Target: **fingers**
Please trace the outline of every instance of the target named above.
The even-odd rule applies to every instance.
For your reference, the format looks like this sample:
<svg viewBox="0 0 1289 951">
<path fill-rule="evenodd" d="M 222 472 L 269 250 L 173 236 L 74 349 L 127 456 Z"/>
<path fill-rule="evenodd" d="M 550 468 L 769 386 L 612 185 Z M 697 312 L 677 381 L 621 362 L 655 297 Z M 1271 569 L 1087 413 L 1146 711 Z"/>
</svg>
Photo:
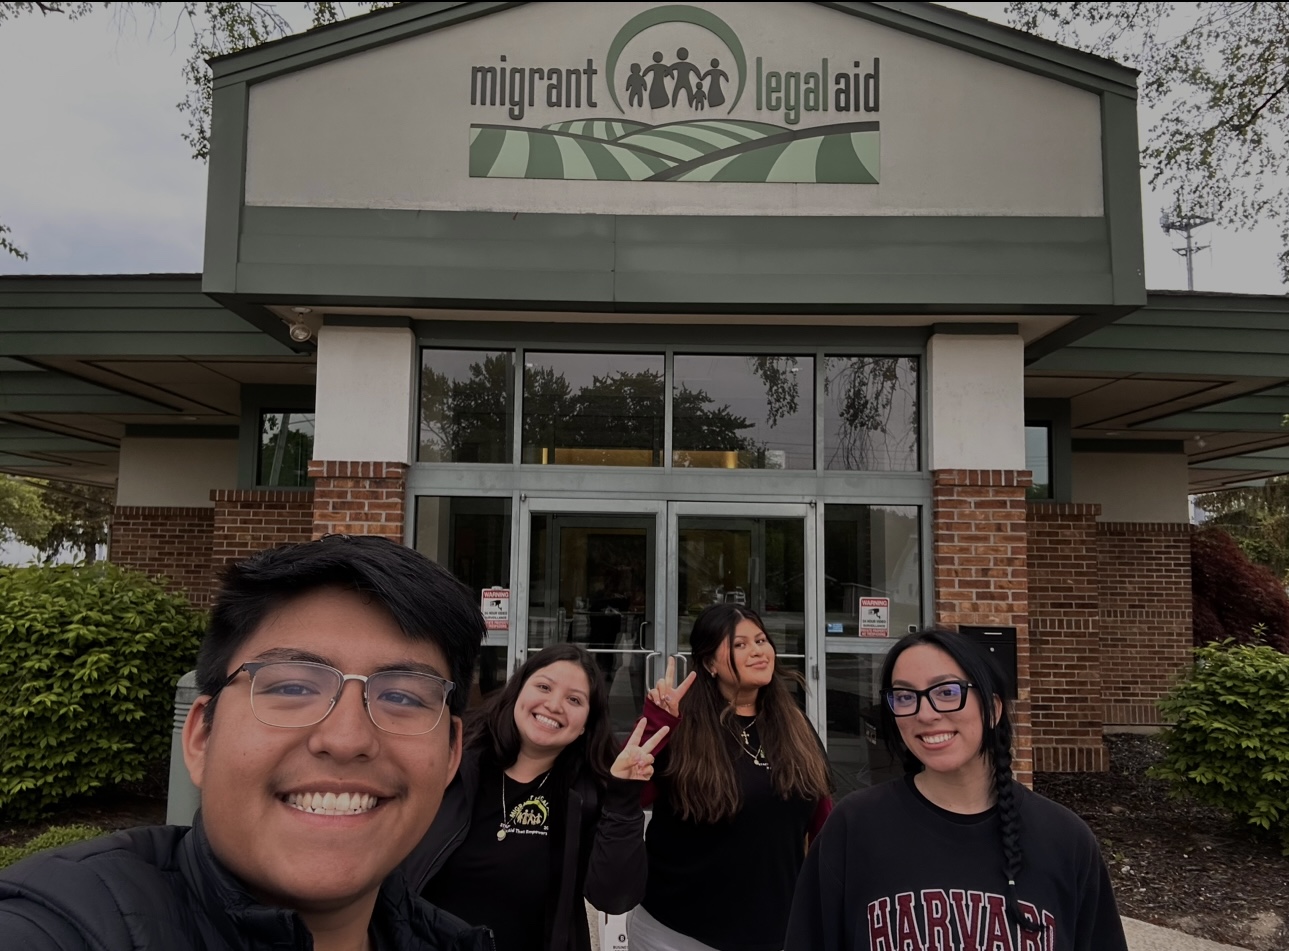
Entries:
<svg viewBox="0 0 1289 951">
<path fill-rule="evenodd" d="M 641 742 L 647 723 L 646 718 L 641 718 L 638 722 L 631 736 L 627 742 L 626 749 L 630 749 L 636 747 L 640 747 Z M 651 745 L 645 750 L 652 749 Z"/>
<path fill-rule="evenodd" d="M 639 747 L 640 751 L 645 754 L 651 754 L 660 742 L 670 731 L 670 726 L 663 726 L 646 742 Z M 639 727 L 636 734 L 640 733 Z M 642 719 L 641 724 L 645 723 Z M 638 736 L 634 738 L 638 740 Z"/>
<path fill-rule="evenodd" d="M 668 657 L 665 676 L 665 683 L 668 688 L 674 688 L 676 681 L 676 660 L 674 655 Z"/>
<path fill-rule="evenodd" d="M 679 687 L 674 690 L 673 697 L 678 705 L 688 691 L 696 679 L 697 675 L 697 670 L 692 670 Z"/>
</svg>

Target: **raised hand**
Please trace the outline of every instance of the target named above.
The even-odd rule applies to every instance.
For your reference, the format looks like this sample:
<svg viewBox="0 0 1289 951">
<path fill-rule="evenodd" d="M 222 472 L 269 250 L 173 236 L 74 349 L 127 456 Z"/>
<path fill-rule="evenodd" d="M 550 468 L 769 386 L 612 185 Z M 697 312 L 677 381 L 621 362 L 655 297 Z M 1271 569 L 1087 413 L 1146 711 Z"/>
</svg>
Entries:
<svg viewBox="0 0 1289 951">
<path fill-rule="evenodd" d="M 673 716 L 678 716 L 681 701 L 696 679 L 697 671 L 692 671 L 678 687 L 676 683 L 676 658 L 672 656 L 668 658 L 665 676 L 657 681 L 656 685 L 648 693 L 648 698 L 656 705 Z"/>
<path fill-rule="evenodd" d="M 654 770 L 654 757 L 652 752 L 669 731 L 670 727 L 664 726 L 642 745 L 641 740 L 646 727 L 646 720 L 642 718 L 611 767 L 611 774 L 618 779 L 647 781 L 652 777 Z"/>
</svg>

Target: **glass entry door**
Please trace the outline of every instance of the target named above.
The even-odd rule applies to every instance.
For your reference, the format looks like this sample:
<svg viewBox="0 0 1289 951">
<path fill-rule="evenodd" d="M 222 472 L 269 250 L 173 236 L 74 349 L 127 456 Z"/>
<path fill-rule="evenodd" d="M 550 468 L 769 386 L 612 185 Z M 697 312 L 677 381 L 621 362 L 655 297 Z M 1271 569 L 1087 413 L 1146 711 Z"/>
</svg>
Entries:
<svg viewBox="0 0 1289 951">
<path fill-rule="evenodd" d="M 663 505 L 651 503 L 546 502 L 535 501 L 524 505 L 520 551 L 527 553 L 527 567 L 519 573 L 527 584 L 519 599 L 523 613 L 516 626 L 518 663 L 529 653 L 563 641 L 578 644 L 593 655 L 607 686 L 613 729 L 621 734 L 631 730 L 639 716 L 648 687 L 660 675 L 658 663 L 665 647 L 657 619 L 665 592 L 661 583 L 664 547 L 660 542 Z"/>
<path fill-rule="evenodd" d="M 818 637 L 816 584 L 813 569 L 816 531 L 813 506 L 806 504 L 672 502 L 669 506 L 669 600 L 668 651 L 678 653 L 685 661 L 681 672 L 688 670 L 690 635 L 695 617 L 709 604 L 728 603 L 752 607 L 762 618 L 775 649 L 778 669 L 793 671 L 801 676 L 796 697 L 812 723 L 817 723 Z"/>
</svg>

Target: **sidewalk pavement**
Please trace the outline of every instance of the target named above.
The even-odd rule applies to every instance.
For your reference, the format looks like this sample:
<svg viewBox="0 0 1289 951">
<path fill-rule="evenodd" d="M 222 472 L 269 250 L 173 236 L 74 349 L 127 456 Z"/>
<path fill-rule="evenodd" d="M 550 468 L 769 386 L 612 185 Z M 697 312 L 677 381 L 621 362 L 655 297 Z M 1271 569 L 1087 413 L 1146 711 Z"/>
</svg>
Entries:
<svg viewBox="0 0 1289 951">
<path fill-rule="evenodd" d="M 1223 944 L 1125 917 L 1122 920 L 1130 951 L 1243 951 L 1235 946 Z"/>
</svg>

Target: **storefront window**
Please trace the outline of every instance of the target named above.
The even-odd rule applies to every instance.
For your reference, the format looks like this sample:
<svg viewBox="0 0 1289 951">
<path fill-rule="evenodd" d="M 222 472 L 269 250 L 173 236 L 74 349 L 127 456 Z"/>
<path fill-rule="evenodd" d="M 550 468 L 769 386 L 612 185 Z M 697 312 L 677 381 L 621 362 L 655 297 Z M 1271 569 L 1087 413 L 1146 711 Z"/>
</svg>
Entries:
<svg viewBox="0 0 1289 951">
<path fill-rule="evenodd" d="M 814 469 L 814 358 L 807 356 L 783 357 L 763 356 L 679 355 L 675 357 L 675 385 L 673 395 L 673 466 L 699 468 Z"/>
<path fill-rule="evenodd" d="M 647 467 L 661 466 L 664 441 L 664 356 L 657 354 L 556 353 L 529 352 L 524 355 L 523 462 L 533 464 Z"/>
<path fill-rule="evenodd" d="M 825 468 L 831 470 L 915 471 L 919 468 L 918 361 L 913 357 L 887 357 L 829 356 L 825 358 L 824 443 Z"/>
<path fill-rule="evenodd" d="M 886 654 L 897 638 L 922 626 L 921 544 L 920 511 L 917 506 L 828 505 L 826 509 L 824 533 L 824 603 L 827 743 L 838 794 L 900 775 L 902 767 L 890 757 L 880 730 L 879 703 L 880 672 Z"/>
<path fill-rule="evenodd" d="M 1025 431 L 1026 467 L 1032 474 L 1032 483 L 1026 491 L 1026 497 L 1030 499 L 1043 500 L 1052 498 L 1051 469 L 1051 427 L 1047 424 L 1026 424 Z"/>
<path fill-rule="evenodd" d="M 446 568 L 471 589 L 482 602 L 484 590 L 510 591 L 511 502 L 509 498 L 443 497 L 419 496 L 416 500 L 415 548 Z M 507 643 L 509 627 L 494 619 L 490 621 L 473 683 L 457 687 L 469 691 L 470 705 L 474 705 L 503 685 L 507 677 Z"/>
<path fill-rule="evenodd" d="M 418 460 L 424 462 L 509 463 L 512 459 L 513 399 L 513 352 L 503 351 L 424 349 L 422 353 Z"/>
<path fill-rule="evenodd" d="M 261 411 L 260 416 L 257 461 L 257 485 L 268 487 L 303 487 L 308 485 L 308 464 L 313 455 L 315 412 Z"/>
</svg>

